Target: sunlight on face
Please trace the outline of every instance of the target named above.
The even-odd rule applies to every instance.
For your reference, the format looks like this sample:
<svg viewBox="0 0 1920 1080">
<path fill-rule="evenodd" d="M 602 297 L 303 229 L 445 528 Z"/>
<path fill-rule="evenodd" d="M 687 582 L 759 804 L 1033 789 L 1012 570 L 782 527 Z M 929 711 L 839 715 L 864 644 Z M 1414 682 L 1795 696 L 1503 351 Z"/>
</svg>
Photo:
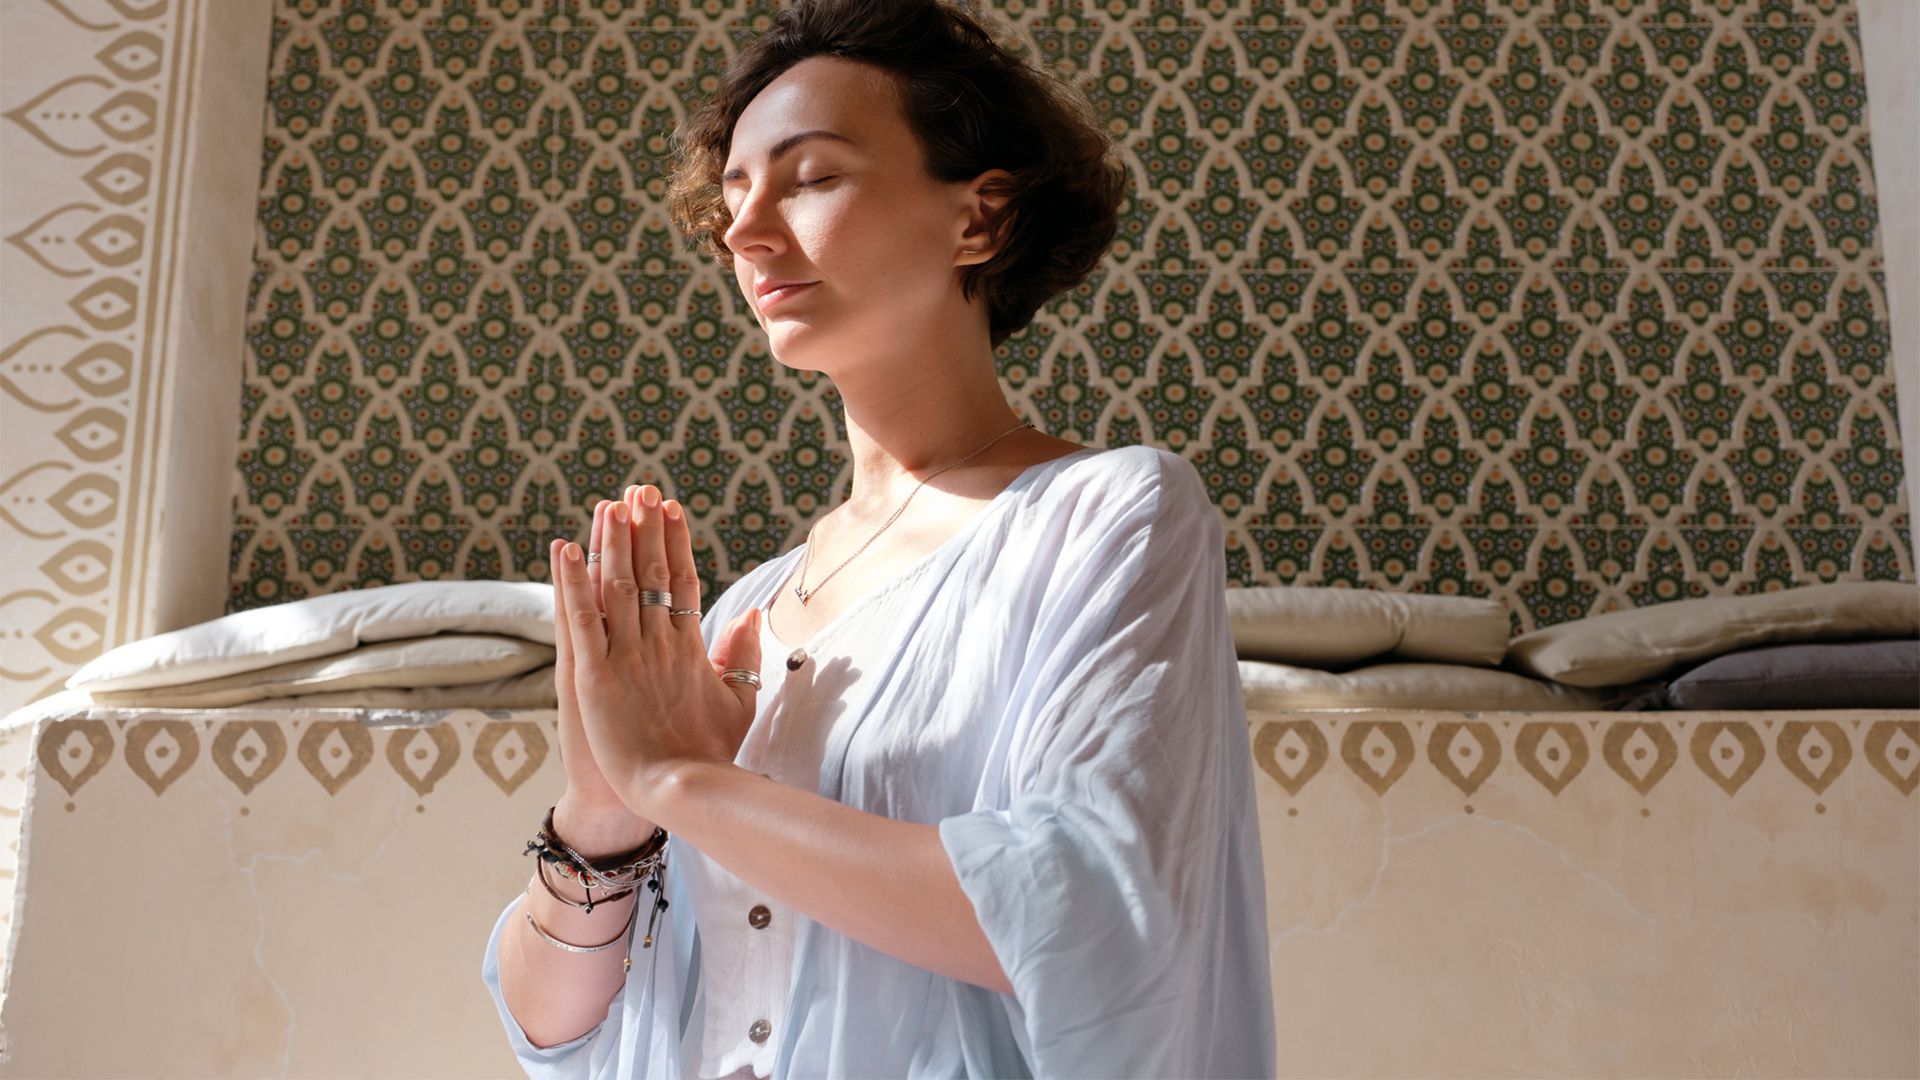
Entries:
<svg viewBox="0 0 1920 1080">
<path fill-rule="evenodd" d="M 736 124 L 722 182 L 725 202 L 734 219 L 721 238 L 734 255 L 735 281 L 768 335 L 777 358 L 789 366 L 832 373 L 851 369 L 866 357 L 898 355 L 934 328 L 953 325 L 954 311 L 963 311 L 954 260 L 966 220 L 966 184 L 937 184 L 925 173 L 921 148 L 901 111 L 892 79 L 877 68 L 835 57 L 812 57 L 783 72 L 748 104 Z M 813 282 L 784 295 L 763 298 L 756 289 L 770 281 Z"/>
</svg>

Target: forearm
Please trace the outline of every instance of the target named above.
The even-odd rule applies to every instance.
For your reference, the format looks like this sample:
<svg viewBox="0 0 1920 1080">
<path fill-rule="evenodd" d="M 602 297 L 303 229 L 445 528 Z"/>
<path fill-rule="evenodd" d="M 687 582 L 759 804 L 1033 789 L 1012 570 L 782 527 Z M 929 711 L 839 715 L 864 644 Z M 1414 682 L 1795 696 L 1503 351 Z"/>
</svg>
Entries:
<svg viewBox="0 0 1920 1080">
<path fill-rule="evenodd" d="M 502 997 L 534 1046 L 556 1046 L 590 1031 L 606 1017 L 612 999 L 625 982 L 627 949 L 623 945 L 595 953 L 572 953 L 544 940 L 525 919 L 530 912 L 541 928 L 560 941 L 582 946 L 602 944 L 620 934 L 640 896 L 653 897 L 642 885 L 635 893 L 603 905 L 599 900 L 607 891 L 596 887 L 592 913 L 561 903 L 534 877 L 518 903 L 500 944 L 500 980 Z M 615 823 L 593 823 L 571 820 L 564 805 L 555 807 L 554 831 L 583 855 L 593 859 L 637 847 L 653 832 L 654 824 L 635 818 Z M 588 898 L 584 887 L 548 866 L 545 877 L 555 890 L 577 902 Z M 643 907 L 636 915 L 643 925 L 650 911 Z"/>
<path fill-rule="evenodd" d="M 788 907 L 869 946 L 926 970 L 1009 994 L 1014 992 L 946 855 L 936 825 L 900 821 L 863 811 L 728 764 L 701 764 L 680 768 L 661 788 L 648 807 L 659 824 L 750 885 Z"/>
</svg>

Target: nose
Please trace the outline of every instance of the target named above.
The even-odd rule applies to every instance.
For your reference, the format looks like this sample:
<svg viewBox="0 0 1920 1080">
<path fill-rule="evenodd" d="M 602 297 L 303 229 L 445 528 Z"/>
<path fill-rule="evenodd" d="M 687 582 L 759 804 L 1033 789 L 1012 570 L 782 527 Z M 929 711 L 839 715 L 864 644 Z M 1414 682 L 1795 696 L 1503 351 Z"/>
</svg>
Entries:
<svg viewBox="0 0 1920 1080">
<path fill-rule="evenodd" d="M 777 200 L 773 198 L 770 189 L 763 189 L 769 192 L 764 196 L 749 193 L 741 202 L 730 223 L 722 232 L 722 243 L 737 256 L 748 247 L 760 246 L 776 253 L 785 246 L 785 226 L 777 211 Z"/>
</svg>

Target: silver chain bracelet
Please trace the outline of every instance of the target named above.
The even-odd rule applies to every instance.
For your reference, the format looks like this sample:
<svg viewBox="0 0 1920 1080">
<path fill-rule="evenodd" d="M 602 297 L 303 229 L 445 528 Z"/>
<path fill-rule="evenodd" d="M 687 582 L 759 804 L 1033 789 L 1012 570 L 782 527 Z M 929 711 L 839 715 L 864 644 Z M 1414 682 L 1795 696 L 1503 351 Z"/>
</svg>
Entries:
<svg viewBox="0 0 1920 1080">
<path fill-rule="evenodd" d="M 621 943 L 624 938 L 630 942 L 631 933 L 636 921 L 637 912 L 640 905 L 637 902 L 631 907 L 626 925 L 615 938 L 604 944 L 593 946 L 578 946 L 559 940 L 540 927 L 530 911 L 524 912 L 527 921 L 539 935 L 554 945 L 570 952 L 583 954 L 603 951 Z"/>
</svg>

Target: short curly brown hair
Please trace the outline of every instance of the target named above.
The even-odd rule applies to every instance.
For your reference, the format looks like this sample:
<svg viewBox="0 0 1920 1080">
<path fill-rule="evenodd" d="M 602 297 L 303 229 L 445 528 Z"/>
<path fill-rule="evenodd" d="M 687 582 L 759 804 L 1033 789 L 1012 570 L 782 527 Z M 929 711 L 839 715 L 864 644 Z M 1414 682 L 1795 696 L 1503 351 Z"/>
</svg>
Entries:
<svg viewBox="0 0 1920 1080">
<path fill-rule="evenodd" d="M 1003 48 L 970 13 L 941 0 L 796 0 L 775 15 L 769 28 L 740 52 L 724 74 L 719 89 L 676 129 L 668 204 L 675 223 L 698 248 L 732 270 L 734 257 L 721 238 L 732 221 L 719 182 L 737 120 L 752 98 L 790 67 L 809 56 L 830 55 L 871 64 L 895 77 L 907 121 L 919 140 L 928 175 L 941 182 L 967 181 L 990 169 L 1006 169 L 1013 178 L 985 188 L 1008 198 L 990 224 L 990 235 L 1002 244 L 988 261 L 961 268 L 963 297 L 986 296 L 993 347 L 1028 325 L 1039 306 L 1089 277 L 1117 232 L 1118 216 L 1127 181 L 1126 168 L 1110 155 L 1111 141 L 1084 95 L 1054 75 L 1038 70 Z"/>
</svg>

